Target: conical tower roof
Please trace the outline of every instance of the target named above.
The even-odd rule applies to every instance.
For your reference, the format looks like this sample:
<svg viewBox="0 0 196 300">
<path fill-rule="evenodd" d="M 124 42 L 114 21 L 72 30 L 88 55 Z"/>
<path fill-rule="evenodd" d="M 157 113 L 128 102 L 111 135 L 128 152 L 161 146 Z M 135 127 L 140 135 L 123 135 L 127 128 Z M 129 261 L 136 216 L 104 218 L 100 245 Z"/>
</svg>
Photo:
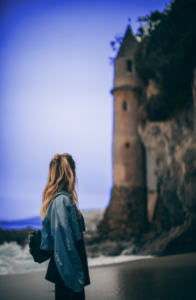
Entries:
<svg viewBox="0 0 196 300">
<path fill-rule="evenodd" d="M 120 49 L 116 58 L 128 56 L 132 51 L 135 45 L 136 44 L 138 43 L 134 35 L 133 34 L 132 30 L 130 26 L 131 25 L 128 25 L 123 41 L 122 41 Z"/>
</svg>

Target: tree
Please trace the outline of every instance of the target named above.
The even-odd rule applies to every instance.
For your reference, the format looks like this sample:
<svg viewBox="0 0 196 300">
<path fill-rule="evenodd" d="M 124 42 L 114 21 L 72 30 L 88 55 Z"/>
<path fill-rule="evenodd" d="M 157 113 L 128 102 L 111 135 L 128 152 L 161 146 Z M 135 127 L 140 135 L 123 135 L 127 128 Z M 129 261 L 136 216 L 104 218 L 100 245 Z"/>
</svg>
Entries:
<svg viewBox="0 0 196 300">
<path fill-rule="evenodd" d="M 144 21 L 148 23 L 139 28 L 139 35 L 142 39 L 136 50 L 135 55 L 136 70 L 147 86 L 150 79 L 153 79 L 159 88 L 160 94 L 152 97 L 145 101 L 143 105 L 149 120 L 154 121 L 165 120 L 173 116 L 176 111 L 189 107 L 192 103 L 192 88 L 193 72 L 196 62 L 196 0 L 175 0 L 162 12 L 156 11 L 147 17 L 139 18 L 139 21 Z"/>
</svg>

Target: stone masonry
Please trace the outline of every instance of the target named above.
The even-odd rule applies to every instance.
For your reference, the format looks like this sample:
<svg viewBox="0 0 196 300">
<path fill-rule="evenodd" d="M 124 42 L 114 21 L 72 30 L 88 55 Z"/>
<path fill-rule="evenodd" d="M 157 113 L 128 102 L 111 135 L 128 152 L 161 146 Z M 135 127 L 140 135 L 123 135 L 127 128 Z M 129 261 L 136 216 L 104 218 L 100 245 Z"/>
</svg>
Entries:
<svg viewBox="0 0 196 300">
<path fill-rule="evenodd" d="M 141 81 L 136 74 L 134 63 L 134 51 L 138 42 L 133 35 L 130 26 L 128 28 L 115 61 L 115 77 L 114 88 L 112 92 L 114 96 L 114 110 L 115 114 L 114 125 L 113 150 L 113 176 L 114 184 L 112 190 L 110 203 L 106 209 L 103 219 L 97 226 L 97 231 L 103 240 L 129 239 L 133 235 L 140 235 L 146 231 L 147 227 L 147 199 L 146 176 L 146 172 L 145 149 L 138 133 L 138 113 L 139 105 L 142 94 L 143 86 Z"/>
</svg>

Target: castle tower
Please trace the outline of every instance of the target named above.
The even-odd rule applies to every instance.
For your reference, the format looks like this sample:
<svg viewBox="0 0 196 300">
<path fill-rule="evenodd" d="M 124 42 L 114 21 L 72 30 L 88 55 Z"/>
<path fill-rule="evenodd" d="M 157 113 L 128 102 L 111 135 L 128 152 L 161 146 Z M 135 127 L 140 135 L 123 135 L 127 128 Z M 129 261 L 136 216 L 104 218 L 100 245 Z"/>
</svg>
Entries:
<svg viewBox="0 0 196 300">
<path fill-rule="evenodd" d="M 145 186 L 146 184 L 145 164 L 142 145 L 137 131 L 138 123 L 138 106 L 140 99 L 142 85 L 136 73 L 134 63 L 134 51 L 137 44 L 138 43 L 131 31 L 130 26 L 129 26 L 126 33 L 115 61 L 115 77 L 113 93 L 115 98 L 114 105 L 115 116 L 114 125 L 113 156 L 113 171 L 114 185 L 119 186 L 133 187 L 140 186 Z"/>
<path fill-rule="evenodd" d="M 114 87 L 112 91 L 114 98 L 114 125 L 113 148 L 113 185 L 110 203 L 106 209 L 103 219 L 100 223 L 97 228 L 102 237 L 106 239 L 129 238 L 133 234 L 140 234 L 145 231 L 147 223 L 147 199 L 146 176 L 146 171 L 145 150 L 141 142 L 138 132 L 138 109 L 142 92 L 142 84 L 135 70 L 134 57 L 134 50 L 138 43 L 129 25 L 115 61 L 115 74 Z"/>
</svg>

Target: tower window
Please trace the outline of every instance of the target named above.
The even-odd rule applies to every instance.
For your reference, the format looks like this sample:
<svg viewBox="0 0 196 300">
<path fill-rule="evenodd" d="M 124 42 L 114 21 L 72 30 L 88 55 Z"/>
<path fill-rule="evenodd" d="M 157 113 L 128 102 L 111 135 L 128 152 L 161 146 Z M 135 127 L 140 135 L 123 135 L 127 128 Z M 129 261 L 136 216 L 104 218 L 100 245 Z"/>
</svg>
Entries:
<svg viewBox="0 0 196 300">
<path fill-rule="evenodd" d="M 126 148 L 129 148 L 130 147 L 130 143 L 127 142 L 125 145 Z"/>
<path fill-rule="evenodd" d="M 132 72 L 132 61 L 131 60 L 127 60 L 127 70 L 128 72 Z"/>
<path fill-rule="evenodd" d="M 123 101 L 123 110 L 126 111 L 127 109 L 127 102 L 125 101 Z"/>
</svg>

